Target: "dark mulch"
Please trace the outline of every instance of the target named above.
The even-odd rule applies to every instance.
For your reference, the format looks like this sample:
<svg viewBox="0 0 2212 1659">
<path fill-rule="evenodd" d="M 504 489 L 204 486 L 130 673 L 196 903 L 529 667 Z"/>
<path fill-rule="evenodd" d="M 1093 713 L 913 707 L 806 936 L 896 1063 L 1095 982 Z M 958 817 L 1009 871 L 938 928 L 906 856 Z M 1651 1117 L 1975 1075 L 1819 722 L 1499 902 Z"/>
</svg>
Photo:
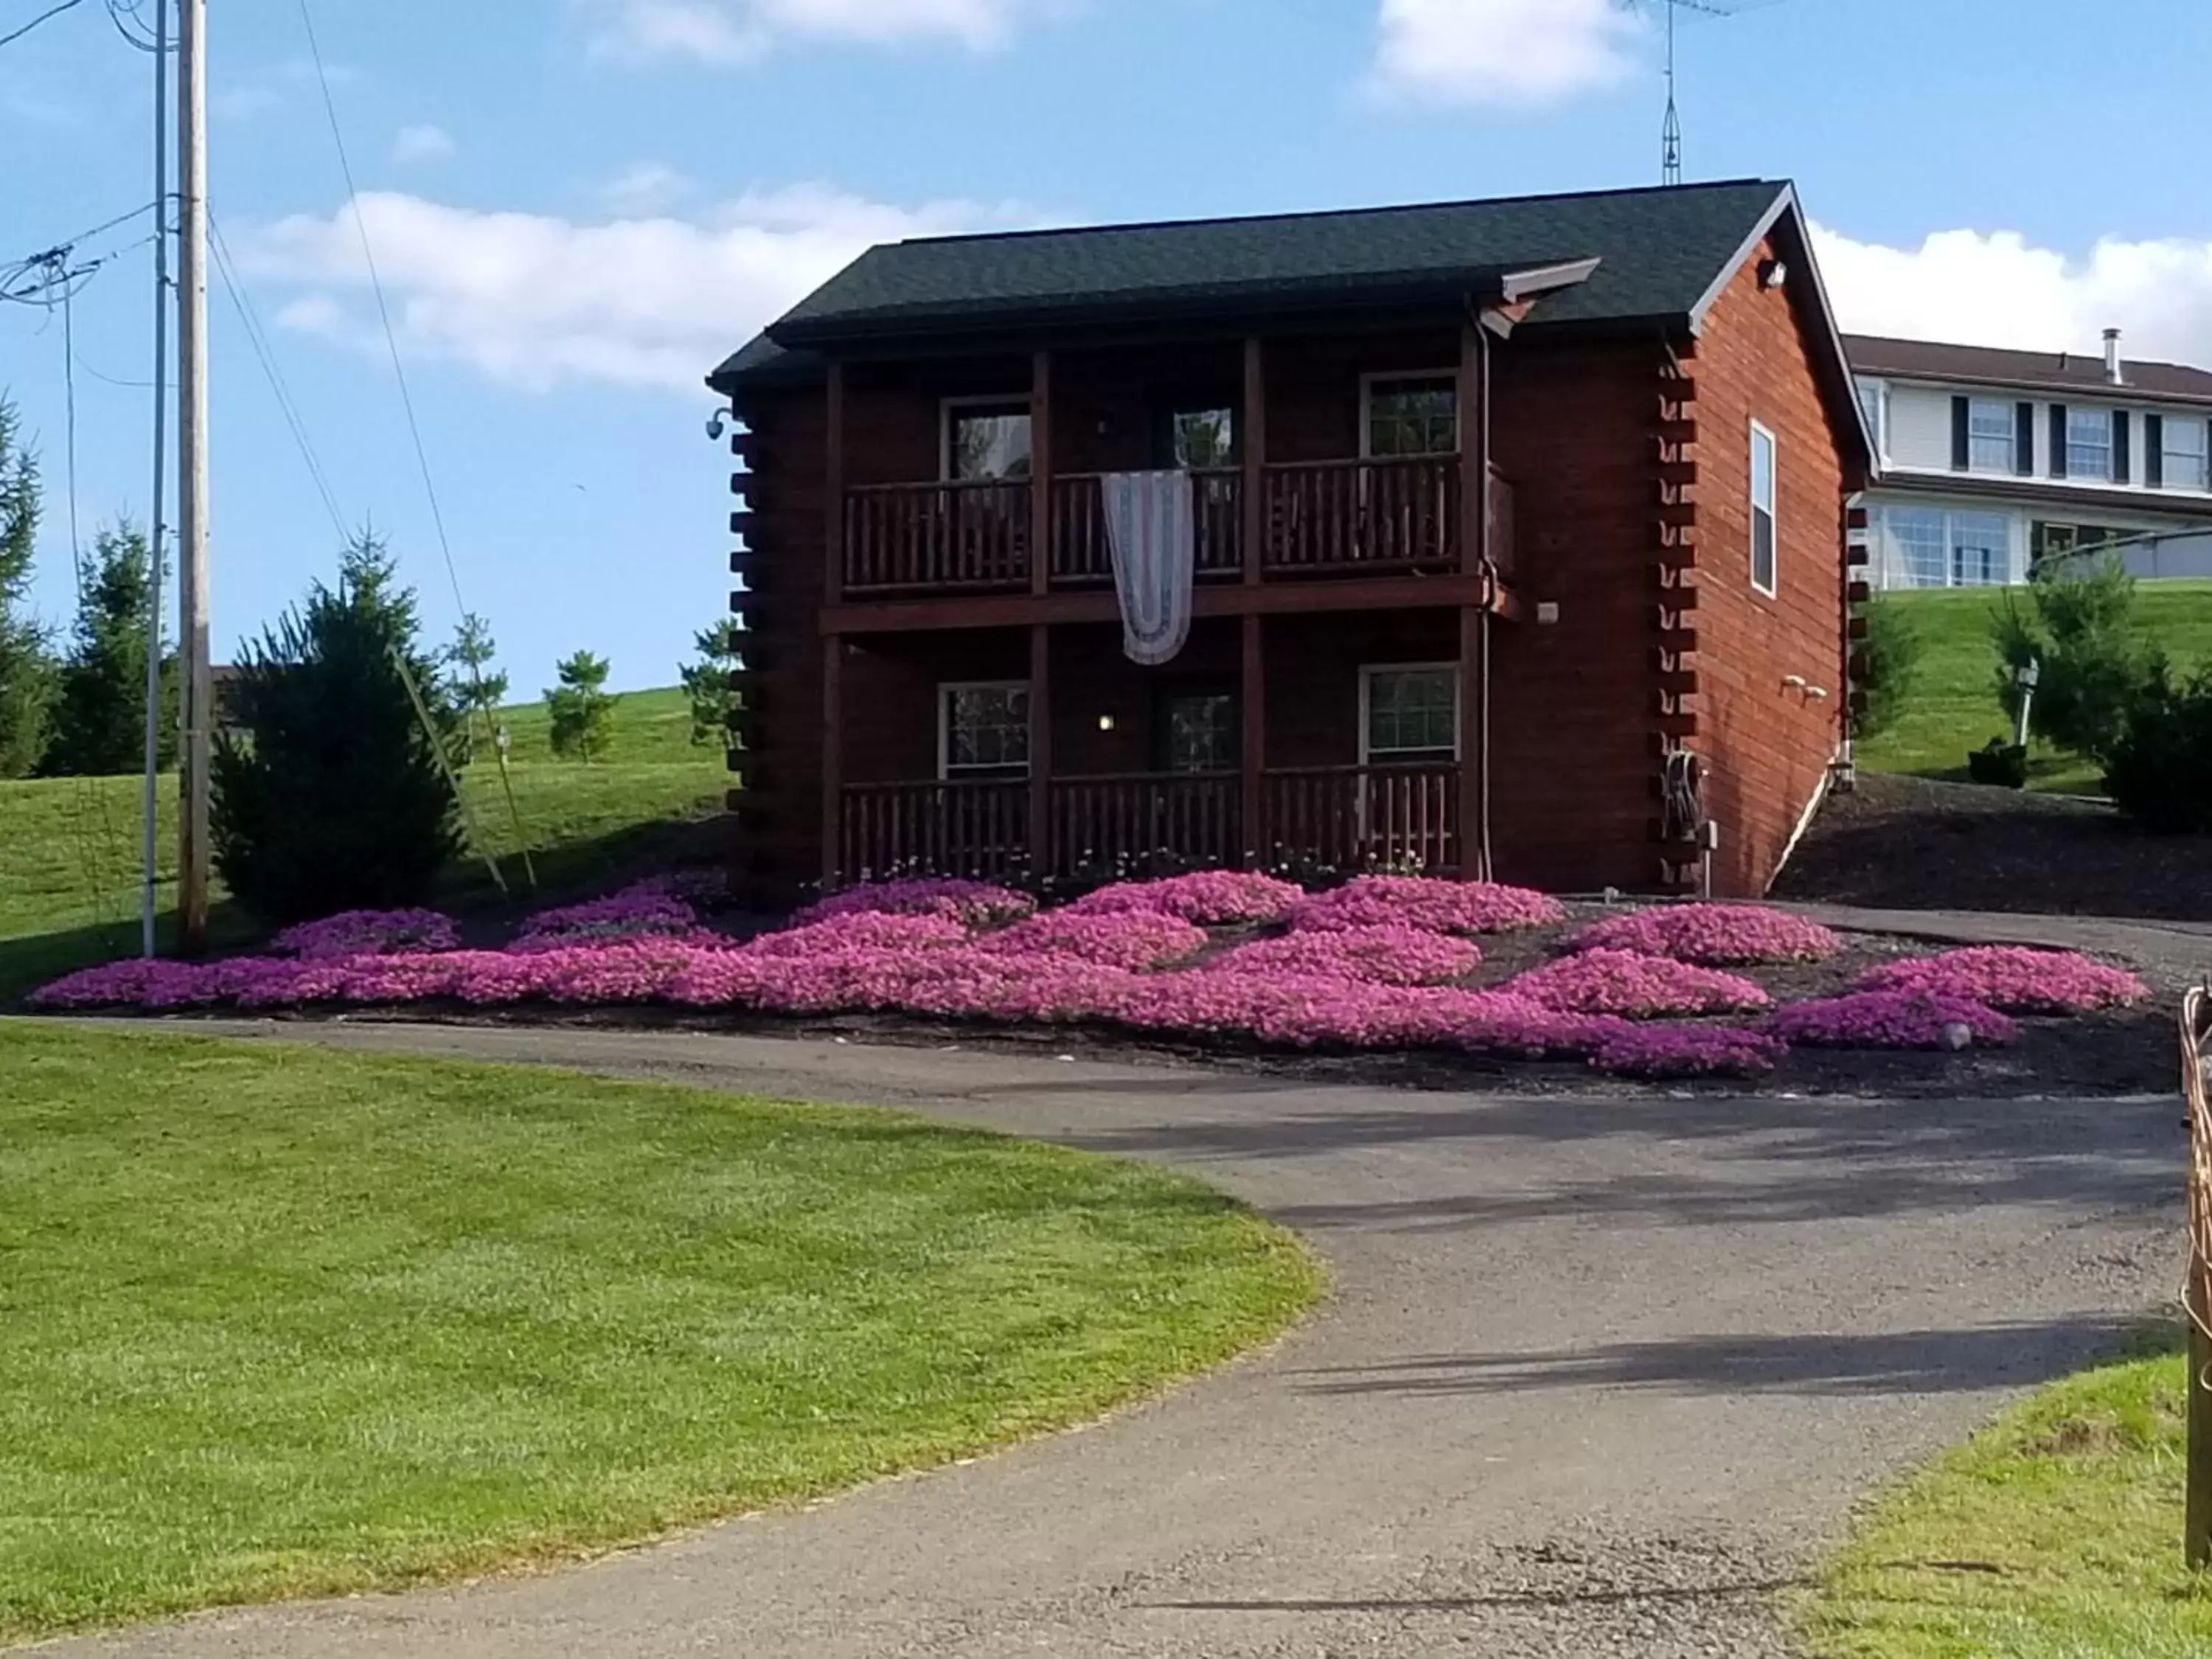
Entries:
<svg viewBox="0 0 2212 1659">
<path fill-rule="evenodd" d="M 2212 921 L 2212 839 L 2148 836 L 2104 805 L 1999 788 L 1863 773 L 1854 791 L 1833 794 L 1786 869 L 1773 895 L 1776 898 L 1894 908 L 1949 909 Z"/>
</svg>

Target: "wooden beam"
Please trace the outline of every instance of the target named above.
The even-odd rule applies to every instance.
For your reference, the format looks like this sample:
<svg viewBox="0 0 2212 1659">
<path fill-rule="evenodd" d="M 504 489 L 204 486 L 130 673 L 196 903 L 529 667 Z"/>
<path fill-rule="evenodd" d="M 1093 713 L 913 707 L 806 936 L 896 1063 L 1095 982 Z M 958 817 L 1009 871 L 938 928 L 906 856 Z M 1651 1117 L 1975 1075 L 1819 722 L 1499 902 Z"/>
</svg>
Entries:
<svg viewBox="0 0 2212 1659">
<path fill-rule="evenodd" d="M 1470 321 L 1462 326 L 1458 390 L 1460 420 L 1461 503 L 1457 533 L 1460 544 L 1460 569 L 1464 574 L 1476 574 L 1485 568 L 1489 555 L 1489 399 L 1486 337 L 1481 328 Z"/>
<path fill-rule="evenodd" d="M 825 890 L 835 886 L 842 873 L 842 666 L 846 644 L 842 637 L 833 635 L 823 639 L 823 678 L 822 782 L 822 879 Z"/>
<path fill-rule="evenodd" d="M 1050 590 L 1052 572 L 1051 520 L 1053 410 L 1051 390 L 1052 357 L 1049 349 L 1039 349 L 1032 356 L 1030 406 L 1031 451 L 1031 507 L 1029 553 L 1032 593 L 1043 596 Z"/>
<path fill-rule="evenodd" d="M 1458 683 L 1460 751 L 1458 812 L 1462 876 L 1467 880 L 1486 881 L 1492 878 L 1486 816 L 1487 810 L 1486 699 L 1488 661 L 1487 612 L 1470 605 L 1460 609 Z"/>
<path fill-rule="evenodd" d="M 1243 343 L 1243 429 L 1238 435 L 1242 449 L 1241 519 L 1243 580 L 1249 586 L 1259 586 L 1263 577 L 1267 520 L 1266 494 L 1267 422 L 1264 345 L 1258 337 L 1249 337 Z"/>
<path fill-rule="evenodd" d="M 1052 868 L 1049 844 L 1049 793 L 1052 767 L 1051 732 L 1050 629 L 1046 623 L 1033 623 L 1030 635 L 1029 734 L 1030 738 L 1028 826 L 1030 867 L 1032 874 L 1048 874 Z"/>
<path fill-rule="evenodd" d="M 1194 615 L 1200 617 L 1405 609 L 1446 609 L 1486 605 L 1505 615 L 1513 608 L 1510 594 L 1490 592 L 1482 578 L 1452 575 L 1428 577 L 1398 576 L 1268 582 L 1255 587 L 1241 583 L 1199 583 L 1194 595 Z M 848 603 L 820 612 L 819 630 L 825 635 L 930 631 L 942 629 L 1118 622 L 1118 601 L 1111 592 L 1056 592 L 1043 597 L 1019 593 L 946 599 L 890 599 Z"/>
<path fill-rule="evenodd" d="M 843 362 L 833 359 L 827 370 L 825 467 L 823 510 L 824 531 L 824 605 L 835 607 L 842 601 L 845 545 L 845 433 L 846 374 Z"/>
<path fill-rule="evenodd" d="M 1263 618 L 1255 613 L 1242 617 L 1241 740 L 1242 837 L 1248 867 L 1264 861 L 1268 851 L 1262 840 L 1262 781 L 1265 765 L 1266 714 Z"/>
</svg>

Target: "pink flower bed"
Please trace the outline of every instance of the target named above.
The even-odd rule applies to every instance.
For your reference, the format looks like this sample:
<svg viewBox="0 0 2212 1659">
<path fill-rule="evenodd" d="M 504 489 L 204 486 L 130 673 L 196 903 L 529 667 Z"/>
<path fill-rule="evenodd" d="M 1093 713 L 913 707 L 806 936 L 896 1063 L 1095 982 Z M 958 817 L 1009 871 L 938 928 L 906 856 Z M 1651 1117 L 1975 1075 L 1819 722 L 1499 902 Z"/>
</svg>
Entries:
<svg viewBox="0 0 2212 1659">
<path fill-rule="evenodd" d="M 1784 1043 L 1765 1033 L 1735 1027 L 1662 1024 L 1627 1027 L 1600 1040 L 1590 1060 L 1595 1068 L 1609 1073 L 1649 1080 L 1664 1080 L 1711 1077 L 1751 1077 L 1771 1072 L 1787 1053 Z"/>
<path fill-rule="evenodd" d="M 1204 973 L 1280 975 L 1291 977 L 1351 980 L 1400 987 L 1436 984 L 1462 978 L 1480 964 L 1480 950 L 1467 939 L 1394 925 L 1299 932 L 1244 945 L 1203 967 Z"/>
<path fill-rule="evenodd" d="M 1255 872 L 1208 871 L 1147 882 L 1119 884 L 1095 890 L 1066 908 L 1070 913 L 1091 915 L 1136 912 L 1159 914 L 1203 925 L 1276 921 L 1285 916 L 1305 897 L 1303 890 L 1292 884 Z"/>
<path fill-rule="evenodd" d="M 2019 1028 L 2007 1017 L 1978 1002 L 1953 996 L 1892 990 L 1865 992 L 1792 1004 L 1778 1010 L 1765 1023 L 1766 1033 L 1790 1044 L 1819 1047 L 1941 1050 L 1950 1047 L 1953 1028 L 1963 1028 L 1973 1043 L 1992 1045 L 2008 1043 L 2019 1036 Z"/>
<path fill-rule="evenodd" d="M 1035 912 L 1036 902 L 1027 896 L 993 884 L 958 878 L 928 878 L 861 884 L 828 896 L 803 908 L 792 920 L 799 927 L 856 913 L 945 915 L 973 928 L 1015 921 Z"/>
<path fill-rule="evenodd" d="M 1762 906 L 1698 903 L 1675 906 L 1656 906 L 1598 921 L 1577 932 L 1569 944 L 1573 950 L 1620 950 L 1711 966 L 1821 961 L 1840 951 L 1843 943 L 1831 930 L 1790 914 Z"/>
<path fill-rule="evenodd" d="M 1492 884 L 1467 883 L 1426 878 L 1370 876 L 1358 878 L 1332 891 L 1306 899 L 1291 915 L 1291 927 L 1297 932 L 1398 925 L 1432 933 L 1476 933 L 1511 931 L 1549 925 L 1564 919 L 1565 910 L 1550 896 L 1531 890 Z"/>
<path fill-rule="evenodd" d="M 595 939 L 614 939 L 653 934 L 687 933 L 697 928 L 698 918 L 693 906 L 655 882 L 630 887 L 607 897 L 540 912 L 526 921 L 515 943 L 520 949 L 542 949 Z"/>
<path fill-rule="evenodd" d="M 1932 957 L 1897 962 L 1874 968 L 1858 978 L 1856 988 L 1863 992 L 1911 992 L 1971 1000 L 2011 1013 L 2069 1015 L 2137 1003 L 2148 995 L 2148 987 L 2136 975 L 2077 953 L 2008 946 L 1989 946 L 1954 950 Z"/>
<path fill-rule="evenodd" d="M 1171 914 L 1139 909 L 1087 914 L 1073 908 L 1039 915 L 979 939 L 977 948 L 994 955 L 1060 957 L 1132 970 L 1154 969 L 1184 960 L 1205 948 L 1210 939 L 1205 929 Z"/>
<path fill-rule="evenodd" d="M 1771 1006 L 1771 997 L 1759 985 L 1740 976 L 1668 958 L 1608 949 L 1591 949 L 1522 974 L 1503 988 L 1557 1012 L 1613 1015 L 1638 1019 L 1762 1010 Z"/>
<path fill-rule="evenodd" d="M 952 916 L 939 914 L 905 914 L 855 910 L 825 920 L 763 934 L 742 947 L 746 954 L 753 957 L 788 957 L 856 949 L 894 950 L 926 948 L 963 943 L 969 937 L 968 930 Z"/>
<path fill-rule="evenodd" d="M 359 955 L 447 951 L 459 948 L 459 935 L 453 920 L 440 913 L 422 908 L 385 911 L 356 910 L 287 928 L 276 934 L 267 947 L 271 954 L 313 960 L 327 960 Z"/>
</svg>

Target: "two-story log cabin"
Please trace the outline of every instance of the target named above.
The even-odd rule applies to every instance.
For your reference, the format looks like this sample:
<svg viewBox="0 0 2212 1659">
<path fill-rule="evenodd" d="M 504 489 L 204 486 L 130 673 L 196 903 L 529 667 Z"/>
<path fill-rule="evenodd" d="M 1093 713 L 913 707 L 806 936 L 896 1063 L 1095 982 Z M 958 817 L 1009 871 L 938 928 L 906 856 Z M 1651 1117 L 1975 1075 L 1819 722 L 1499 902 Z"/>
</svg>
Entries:
<svg viewBox="0 0 2212 1659">
<path fill-rule="evenodd" d="M 1791 186 L 1755 181 L 1370 210 L 921 240 L 870 250 L 709 376 L 738 417 L 734 610 L 748 629 L 732 741 L 742 876 L 764 899 L 895 870 L 1064 872 L 1164 850 L 1194 862 L 1415 867 L 1567 889 L 1680 890 L 1696 882 L 1704 845 L 1713 891 L 1761 892 L 1824 790 L 1849 729 L 1847 504 L 1872 465 L 1860 409 Z M 1126 659 L 1102 480 L 1122 471 L 1188 471 L 1195 570 L 1188 644 L 1160 667 Z"/>
</svg>

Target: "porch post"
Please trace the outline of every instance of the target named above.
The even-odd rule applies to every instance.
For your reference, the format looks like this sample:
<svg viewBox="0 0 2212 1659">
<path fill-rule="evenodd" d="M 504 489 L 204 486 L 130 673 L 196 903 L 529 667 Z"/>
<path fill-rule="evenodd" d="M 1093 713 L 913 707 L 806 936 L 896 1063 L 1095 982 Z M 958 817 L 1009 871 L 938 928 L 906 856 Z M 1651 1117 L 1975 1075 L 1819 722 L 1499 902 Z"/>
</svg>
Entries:
<svg viewBox="0 0 2212 1659">
<path fill-rule="evenodd" d="M 1250 336 L 1244 341 L 1242 423 L 1241 530 L 1244 583 L 1255 586 L 1261 581 L 1264 569 L 1264 542 L 1267 521 L 1265 497 L 1266 428 L 1266 392 L 1264 349 L 1261 338 Z"/>
<path fill-rule="evenodd" d="M 1052 444 L 1051 353 L 1040 349 L 1033 354 L 1030 405 L 1031 438 L 1031 503 L 1030 538 L 1031 592 L 1038 596 L 1048 593 L 1051 584 L 1053 551 L 1051 543 Z"/>
<path fill-rule="evenodd" d="M 823 693 L 821 839 L 822 878 L 825 889 L 836 884 L 842 873 L 842 685 L 844 641 L 835 632 L 823 635 Z M 823 506 L 824 604 L 834 607 L 842 601 L 845 542 L 845 369 L 842 362 L 832 360 L 827 372 L 825 463 Z"/>
<path fill-rule="evenodd" d="M 1461 735 L 1458 799 L 1462 873 L 1468 880 L 1487 881 L 1492 878 L 1489 801 L 1490 609 L 1492 593 L 1490 484 L 1491 452 L 1490 343 L 1478 317 L 1471 316 L 1462 327 L 1460 374 L 1462 495 L 1459 530 L 1462 573 L 1486 577 L 1481 604 L 1461 607 L 1460 617 L 1458 728 Z"/>
<path fill-rule="evenodd" d="M 824 597 L 826 605 L 836 605 L 842 600 L 845 544 L 845 476 L 846 378 L 844 363 L 833 360 L 829 366 L 826 392 L 826 429 L 823 512 L 824 538 Z"/>
<path fill-rule="evenodd" d="M 1256 867 L 1264 862 L 1270 849 L 1266 840 L 1267 826 L 1262 823 L 1266 720 L 1262 617 L 1249 613 L 1242 618 L 1241 751 L 1241 830 L 1245 866 Z"/>
<path fill-rule="evenodd" d="M 1049 837 L 1049 794 L 1051 774 L 1051 708 L 1049 627 L 1044 623 L 1033 623 L 1030 631 L 1029 734 L 1030 738 L 1029 857 L 1031 872 L 1039 876 L 1053 872 Z"/>
</svg>

